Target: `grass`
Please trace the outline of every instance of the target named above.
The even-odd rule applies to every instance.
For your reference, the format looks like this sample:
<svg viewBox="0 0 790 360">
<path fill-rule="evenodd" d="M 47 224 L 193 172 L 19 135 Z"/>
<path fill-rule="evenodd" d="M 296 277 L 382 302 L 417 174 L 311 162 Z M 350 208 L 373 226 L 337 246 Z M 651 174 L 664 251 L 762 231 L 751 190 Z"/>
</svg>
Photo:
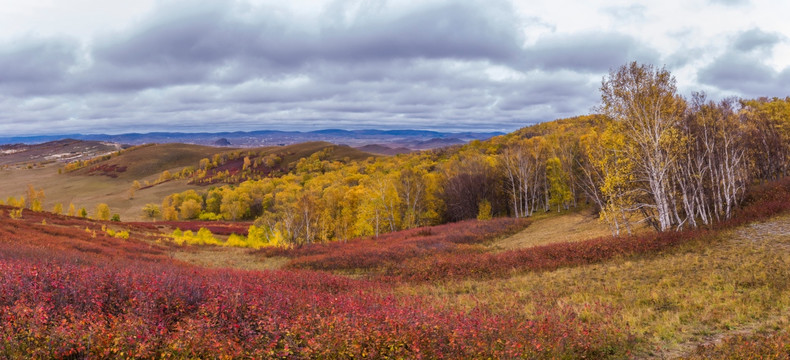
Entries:
<svg viewBox="0 0 790 360">
<path fill-rule="evenodd" d="M 130 183 L 135 180 L 140 180 L 150 177 L 157 177 L 165 170 L 179 169 L 188 166 L 197 166 L 201 158 L 210 158 L 215 154 L 228 151 L 228 149 L 205 146 L 185 144 L 156 144 L 151 146 L 140 147 L 123 153 L 119 156 L 106 161 L 101 162 L 95 165 L 118 166 L 123 167 L 127 170 L 117 173 L 118 179 L 123 179 Z M 72 172 L 71 176 L 90 176 L 91 166 Z"/>
<path fill-rule="evenodd" d="M 745 332 L 700 345 L 692 353 L 686 354 L 681 358 L 692 360 L 719 359 L 785 359 L 790 358 L 790 325 L 786 314 L 780 322 L 768 328 L 758 330 L 754 333 Z"/>
<path fill-rule="evenodd" d="M 280 269 L 286 265 L 289 259 L 284 257 L 271 257 L 263 258 L 250 254 L 250 249 L 236 248 L 206 247 L 185 247 L 187 248 L 177 250 L 170 253 L 170 256 L 177 260 L 203 267 L 210 268 L 231 268 L 243 270 L 269 270 Z"/>
<path fill-rule="evenodd" d="M 769 222 L 755 224 L 690 243 L 660 254 L 628 259 L 617 259 L 601 263 L 542 272 L 532 272 L 508 278 L 487 281 L 469 280 L 418 285 L 408 284 L 400 286 L 400 293 L 433 296 L 437 301 L 467 308 L 483 305 L 496 309 L 520 309 L 525 316 L 533 315 L 535 310 L 550 304 L 568 305 L 581 313 L 592 304 L 608 304 L 616 309 L 615 324 L 640 338 L 642 354 L 658 356 L 690 350 L 697 343 L 712 335 L 761 323 L 790 310 L 790 234 L 790 216 L 784 216 Z M 600 321 L 596 314 L 587 314 L 589 321 Z"/>
<path fill-rule="evenodd" d="M 586 208 L 579 211 L 573 211 L 560 214 L 552 212 L 543 216 L 537 216 L 533 218 L 533 224 L 522 231 L 509 237 L 497 241 L 492 244 L 494 248 L 507 250 L 544 245 L 561 241 L 574 242 L 612 235 L 609 227 L 594 214 L 591 208 Z"/>
</svg>

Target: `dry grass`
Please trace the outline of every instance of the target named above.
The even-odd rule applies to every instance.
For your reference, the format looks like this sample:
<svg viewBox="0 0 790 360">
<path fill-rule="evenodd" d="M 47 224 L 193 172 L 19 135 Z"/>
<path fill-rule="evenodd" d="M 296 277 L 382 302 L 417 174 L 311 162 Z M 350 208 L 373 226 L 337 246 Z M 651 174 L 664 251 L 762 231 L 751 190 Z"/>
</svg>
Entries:
<svg viewBox="0 0 790 360">
<path fill-rule="evenodd" d="M 574 242 L 612 235 L 609 227 L 595 216 L 591 208 L 587 208 L 580 211 L 559 215 L 555 213 L 535 217 L 534 222 L 524 230 L 509 237 L 494 242 L 491 246 L 497 249 L 507 250 L 544 245 L 557 242 Z"/>
<path fill-rule="evenodd" d="M 620 259 L 593 265 L 560 269 L 555 271 L 530 273 L 502 280 L 474 281 L 424 285 L 403 285 L 401 292 L 434 296 L 437 300 L 468 308 L 482 304 L 498 309 L 520 308 L 526 315 L 534 315 L 532 310 L 548 304 L 569 305 L 590 321 L 598 320 L 595 313 L 585 313 L 586 305 L 603 304 L 616 308 L 618 325 L 637 335 L 641 342 L 642 355 L 659 357 L 675 355 L 691 350 L 697 345 L 739 329 L 756 329 L 766 326 L 790 309 L 790 216 L 786 215 L 763 223 L 753 224 L 718 235 L 716 239 L 705 239 L 662 254 L 629 260 Z"/>
<path fill-rule="evenodd" d="M 282 268 L 290 259 L 283 257 L 275 257 L 263 258 L 251 255 L 249 249 L 235 248 L 223 248 L 206 246 L 204 247 L 185 247 L 184 250 L 172 252 L 170 255 L 175 259 L 203 267 L 214 268 L 231 268 L 245 270 L 272 270 Z"/>
<path fill-rule="evenodd" d="M 85 207 L 91 217 L 99 203 L 105 203 L 109 205 L 112 213 L 118 213 L 123 221 L 140 221 L 145 220 L 141 211 L 142 207 L 148 203 L 160 204 L 165 196 L 190 189 L 204 189 L 197 186 L 187 184 L 185 180 L 171 181 L 152 187 L 136 191 L 134 199 L 128 199 L 128 191 L 132 184 L 131 180 L 119 178 L 115 179 L 103 176 L 77 176 L 70 174 L 57 174 L 61 164 L 51 164 L 41 168 L 29 169 L 0 170 L 0 197 L 3 201 L 10 196 L 18 197 L 25 194 L 27 184 L 31 184 L 37 189 L 44 189 L 46 197 L 43 206 L 45 210 L 50 211 L 56 203 L 61 203 L 66 213 L 69 203 L 73 203 L 78 208 Z M 146 180 L 153 181 L 160 175 L 156 174 L 149 177 L 138 179 L 142 182 Z"/>
<path fill-rule="evenodd" d="M 77 177 L 88 175 L 92 167 L 100 165 L 112 166 L 113 165 L 125 167 L 126 171 L 115 173 L 119 179 L 123 179 L 130 183 L 135 180 L 140 180 L 150 177 L 157 177 L 165 170 L 173 171 L 188 166 L 197 166 L 201 158 L 210 158 L 215 154 L 226 152 L 230 149 L 196 145 L 172 143 L 174 144 L 158 144 L 142 147 L 127 151 L 116 157 L 76 171 L 70 175 Z"/>
</svg>

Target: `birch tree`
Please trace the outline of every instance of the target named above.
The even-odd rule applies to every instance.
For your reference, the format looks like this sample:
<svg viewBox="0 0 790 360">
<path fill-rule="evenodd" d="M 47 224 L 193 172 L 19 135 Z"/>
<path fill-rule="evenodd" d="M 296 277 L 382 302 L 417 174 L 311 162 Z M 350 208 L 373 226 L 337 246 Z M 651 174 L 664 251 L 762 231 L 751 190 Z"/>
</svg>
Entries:
<svg viewBox="0 0 790 360">
<path fill-rule="evenodd" d="M 630 150 L 627 155 L 633 161 L 636 179 L 652 200 L 642 205 L 653 209 L 658 230 L 663 231 L 677 223 L 677 213 L 672 201 L 672 175 L 678 156 L 674 151 L 679 135 L 676 127 L 684 113 L 687 104 L 677 93 L 675 78 L 664 68 L 657 69 L 650 65 L 643 65 L 633 62 L 610 72 L 608 78 L 604 78 L 601 88 L 602 100 L 601 112 L 622 124 Z"/>
</svg>

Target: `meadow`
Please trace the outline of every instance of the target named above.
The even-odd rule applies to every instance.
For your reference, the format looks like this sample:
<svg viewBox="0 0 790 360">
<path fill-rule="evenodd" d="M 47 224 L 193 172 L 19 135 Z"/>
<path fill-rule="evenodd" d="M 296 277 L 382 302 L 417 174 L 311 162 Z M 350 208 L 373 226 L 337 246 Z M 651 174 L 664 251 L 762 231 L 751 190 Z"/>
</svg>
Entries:
<svg viewBox="0 0 790 360">
<path fill-rule="evenodd" d="M 790 304 L 790 216 L 781 214 L 790 210 L 790 180 L 784 180 L 753 189 L 738 217 L 715 228 L 616 238 L 607 237 L 554 243 L 501 251 L 491 245 L 529 231 L 532 221 L 503 218 L 426 227 L 340 243 L 322 244 L 289 249 L 244 250 L 245 255 L 262 263 L 274 258 L 283 259 L 280 270 L 251 271 L 197 266 L 171 257 L 177 252 L 213 250 L 222 253 L 222 247 L 175 245 L 157 225 L 94 221 L 25 210 L 12 217 L 13 207 L 0 207 L 0 357 L 67 358 L 513 358 L 731 358 L 787 356 L 789 343 L 787 310 Z M 109 235 L 123 230 L 129 234 L 126 239 Z"/>
</svg>

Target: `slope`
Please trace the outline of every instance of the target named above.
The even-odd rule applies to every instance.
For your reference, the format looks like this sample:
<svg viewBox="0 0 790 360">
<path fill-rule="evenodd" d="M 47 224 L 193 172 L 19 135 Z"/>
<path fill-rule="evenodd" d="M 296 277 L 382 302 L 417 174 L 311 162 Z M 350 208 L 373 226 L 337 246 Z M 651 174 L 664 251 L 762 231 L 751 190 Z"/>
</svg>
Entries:
<svg viewBox="0 0 790 360">
<path fill-rule="evenodd" d="M 187 166 L 196 166 L 201 158 L 209 158 L 216 154 L 227 152 L 228 148 L 222 148 L 185 144 L 154 144 L 146 146 L 140 146 L 123 152 L 119 155 L 69 173 L 75 176 L 105 176 L 128 181 L 138 180 L 158 175 L 166 170 L 173 172 Z"/>
</svg>

